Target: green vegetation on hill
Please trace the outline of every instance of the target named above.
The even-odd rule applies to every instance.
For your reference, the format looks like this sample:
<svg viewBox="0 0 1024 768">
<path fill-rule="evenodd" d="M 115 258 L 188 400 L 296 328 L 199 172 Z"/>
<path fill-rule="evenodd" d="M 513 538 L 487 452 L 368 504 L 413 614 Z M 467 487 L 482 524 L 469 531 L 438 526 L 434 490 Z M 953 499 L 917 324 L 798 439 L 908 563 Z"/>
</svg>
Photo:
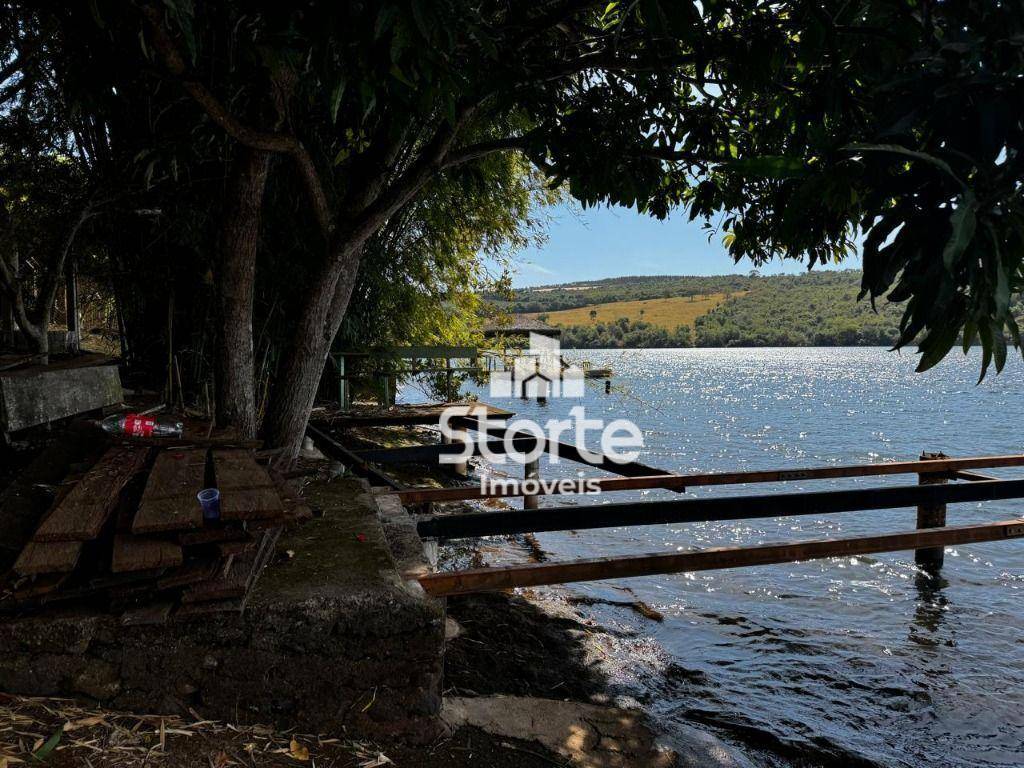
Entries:
<svg viewBox="0 0 1024 768">
<path fill-rule="evenodd" d="M 568 348 L 768 346 L 832 346 L 891 345 L 897 341 L 904 305 L 879 300 L 876 311 L 868 300 L 857 301 L 862 275 L 858 270 L 808 272 L 796 275 L 761 276 L 757 275 L 624 277 L 518 290 L 502 303 L 490 296 L 490 301 L 516 313 L 532 313 L 563 329 L 563 346 Z M 659 307 L 696 307 L 703 303 L 705 310 L 695 314 L 671 316 L 654 311 Z M 1017 318 L 1024 316 L 1024 305 L 1018 295 L 1011 311 Z M 658 300 L 640 315 L 637 302 Z M 660 301 L 676 297 L 694 297 L 693 303 Z"/>
<path fill-rule="evenodd" d="M 722 294 L 746 290 L 752 278 L 742 275 L 724 275 L 720 276 L 630 276 L 514 290 L 511 300 L 492 294 L 485 297 L 493 303 L 516 313 L 530 313 L 553 312 L 612 302 Z"/>
<path fill-rule="evenodd" d="M 682 325 L 671 331 L 644 321 L 631 321 L 627 318 L 621 318 L 613 322 L 599 322 L 593 325 L 576 325 L 564 327 L 561 343 L 564 348 L 585 349 L 620 348 L 669 348 L 694 346 L 691 330 L 687 325 Z"/>
<path fill-rule="evenodd" d="M 812 272 L 796 276 L 780 276 L 762 279 L 745 295 L 728 300 L 694 322 L 695 346 L 832 346 L 891 345 L 898 339 L 902 306 L 879 301 L 876 312 L 868 301 L 857 301 L 860 284 L 860 272 Z"/>
<path fill-rule="evenodd" d="M 558 325 L 559 313 L 568 304 L 578 311 L 561 315 L 570 318 L 585 317 L 586 306 L 602 305 L 600 321 L 563 324 L 563 345 L 567 347 L 792 346 L 891 345 L 897 338 L 902 306 L 879 302 L 876 312 L 868 301 L 857 301 L 861 278 L 859 270 L 812 272 L 789 276 L 732 275 L 708 277 L 629 277 L 517 291 L 507 306 L 515 312 L 537 311 L 550 322 Z M 631 301 L 677 296 L 705 296 L 726 292 L 730 297 L 675 330 L 628 318 Z M 622 319 L 609 320 L 617 301 L 623 303 Z"/>
</svg>

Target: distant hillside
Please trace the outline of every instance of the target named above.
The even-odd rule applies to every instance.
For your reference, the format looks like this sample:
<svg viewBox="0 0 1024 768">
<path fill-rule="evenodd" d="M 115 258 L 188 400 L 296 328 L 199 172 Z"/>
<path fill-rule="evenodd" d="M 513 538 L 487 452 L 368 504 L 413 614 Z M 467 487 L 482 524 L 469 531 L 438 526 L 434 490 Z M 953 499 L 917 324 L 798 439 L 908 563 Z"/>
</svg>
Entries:
<svg viewBox="0 0 1024 768">
<path fill-rule="evenodd" d="M 810 272 L 791 276 L 732 275 L 708 277 L 665 276 L 653 277 L 629 277 L 517 290 L 511 301 L 500 302 L 511 311 L 533 313 L 563 328 L 563 347 L 744 346 L 802 346 L 889 345 L 896 339 L 902 307 L 880 302 L 876 314 L 868 301 L 856 301 L 861 277 L 859 270 Z"/>
<path fill-rule="evenodd" d="M 747 289 L 752 278 L 742 275 L 727 275 L 723 276 L 640 276 L 611 278 L 602 280 L 545 286 L 515 290 L 511 301 L 491 294 L 487 298 L 493 302 L 518 313 L 535 313 L 559 311 L 604 303 L 645 299 L 684 297 L 737 292 Z"/>
<path fill-rule="evenodd" d="M 540 313 L 533 316 L 543 316 L 549 323 L 560 326 L 583 325 L 612 322 L 623 317 L 633 322 L 643 322 L 672 331 L 680 325 L 692 326 L 697 318 L 707 314 L 734 295 L 730 293 L 713 293 L 708 295 L 692 295 L 667 298 L 657 298 L 594 304 L 572 309 Z"/>
</svg>

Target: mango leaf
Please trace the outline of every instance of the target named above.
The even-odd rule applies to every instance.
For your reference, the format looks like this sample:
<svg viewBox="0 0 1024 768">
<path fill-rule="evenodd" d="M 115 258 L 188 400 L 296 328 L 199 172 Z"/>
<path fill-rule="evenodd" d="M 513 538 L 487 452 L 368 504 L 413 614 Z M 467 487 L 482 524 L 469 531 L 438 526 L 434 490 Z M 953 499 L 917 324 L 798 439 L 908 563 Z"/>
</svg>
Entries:
<svg viewBox="0 0 1024 768">
<path fill-rule="evenodd" d="M 999 246 L 999 240 L 994 230 L 990 225 L 989 229 L 993 250 L 993 256 L 996 268 L 996 284 L 994 298 L 997 317 L 1004 317 L 1009 315 L 1010 293 L 1009 279 Z"/>
<path fill-rule="evenodd" d="M 43 762 L 47 759 L 60 743 L 64 728 L 60 728 L 41 746 L 32 753 L 32 757 L 38 761 Z"/>
<path fill-rule="evenodd" d="M 1007 354 L 1007 345 L 1001 322 L 992 321 L 993 357 L 997 373 L 1001 372 L 1005 365 Z"/>
<path fill-rule="evenodd" d="M 948 271 L 952 272 L 954 267 L 966 251 L 975 234 L 977 224 L 976 209 L 977 204 L 972 192 L 965 192 L 960 198 L 957 207 L 950 218 L 952 231 L 943 252 L 943 264 Z"/>
<path fill-rule="evenodd" d="M 992 359 L 993 349 L 993 341 L 991 331 L 987 322 L 983 321 L 979 324 L 978 332 L 982 342 L 983 352 L 981 372 L 978 381 L 979 385 L 984 379 Z"/>
<path fill-rule="evenodd" d="M 763 156 L 723 161 L 718 166 L 727 170 L 759 178 L 773 178 L 777 179 L 790 178 L 798 178 L 807 176 L 810 172 L 802 158 L 774 155 Z"/>
<path fill-rule="evenodd" d="M 944 172 L 966 191 L 967 187 L 964 183 L 956 174 L 948 163 L 941 159 L 927 153 L 911 150 L 900 145 L 890 144 L 873 144 L 856 143 L 847 145 L 844 149 L 851 152 L 861 153 L 866 152 L 876 152 L 898 154 L 930 164 Z"/>
<path fill-rule="evenodd" d="M 969 351 L 977 334 L 976 326 L 973 320 L 967 320 L 964 325 L 962 340 L 962 348 L 965 356 Z"/>
<path fill-rule="evenodd" d="M 333 90 L 331 99 L 330 112 L 332 122 L 336 122 L 340 105 L 347 83 L 346 78 L 341 78 Z"/>
<path fill-rule="evenodd" d="M 947 326 L 928 335 L 921 343 L 922 356 L 916 370 L 920 373 L 928 370 L 933 367 L 945 357 L 956 342 L 959 334 L 955 324 L 948 324 Z"/>
</svg>

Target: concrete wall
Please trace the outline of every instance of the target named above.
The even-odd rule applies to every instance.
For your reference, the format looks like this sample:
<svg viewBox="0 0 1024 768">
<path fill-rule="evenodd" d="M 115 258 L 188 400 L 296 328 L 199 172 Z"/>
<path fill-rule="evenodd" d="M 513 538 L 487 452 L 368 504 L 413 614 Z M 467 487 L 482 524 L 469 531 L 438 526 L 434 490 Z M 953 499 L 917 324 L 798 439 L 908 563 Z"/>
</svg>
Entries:
<svg viewBox="0 0 1024 768">
<path fill-rule="evenodd" d="M 51 365 L 47 366 L 33 366 L 0 373 L 0 431 L 9 433 L 120 403 L 124 397 L 117 367 L 113 365 Z"/>
</svg>

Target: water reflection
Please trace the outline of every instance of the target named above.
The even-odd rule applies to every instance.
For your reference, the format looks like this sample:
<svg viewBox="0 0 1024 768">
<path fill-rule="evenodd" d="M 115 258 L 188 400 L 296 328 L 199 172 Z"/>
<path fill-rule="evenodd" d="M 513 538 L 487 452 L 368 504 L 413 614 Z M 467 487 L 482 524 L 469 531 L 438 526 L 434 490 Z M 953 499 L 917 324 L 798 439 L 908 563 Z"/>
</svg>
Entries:
<svg viewBox="0 0 1024 768">
<path fill-rule="evenodd" d="M 659 624 L 599 600 L 587 611 L 618 634 L 607 654 L 623 691 L 646 701 L 662 723 L 698 721 L 725 728 L 732 737 L 750 745 L 753 762 L 766 765 L 1024 766 L 1024 543 L 1007 541 L 952 548 L 938 577 L 921 573 L 911 552 L 581 585 L 575 592 L 621 603 L 623 586 L 666 618 Z M 899 356 L 880 349 L 706 350 L 588 351 L 579 354 L 596 365 L 614 368 L 616 391 L 589 388 L 584 402 L 589 418 L 632 418 L 645 432 L 643 463 L 681 472 L 752 470 L 914 459 L 927 450 L 956 456 L 1021 452 L 1024 399 L 1020 397 L 1024 366 L 1015 358 L 1003 373 L 975 386 L 980 356 L 953 357 L 922 376 L 914 373 L 914 355 Z M 541 534 L 538 546 L 556 560 L 900 531 L 915 526 L 913 508 L 802 519 L 787 518 Z M 1023 514 L 1021 502 L 949 505 L 949 519 L 963 525 Z M 544 407 L 518 400 L 507 406 L 523 417 L 561 418 L 575 402 L 551 399 Z M 666 490 L 582 499 L 582 503 L 673 498 Z M 541 467 L 544 478 L 574 477 L 577 466 L 566 462 Z M 749 493 L 751 488 L 694 488 L 688 498 Z M 806 490 L 865 486 L 861 479 L 799 484 Z M 915 477 L 871 478 L 871 485 L 917 482 Z M 757 487 L 765 493 L 796 490 L 778 485 Z M 542 503 L 573 503 L 571 498 L 547 499 Z"/>
</svg>

